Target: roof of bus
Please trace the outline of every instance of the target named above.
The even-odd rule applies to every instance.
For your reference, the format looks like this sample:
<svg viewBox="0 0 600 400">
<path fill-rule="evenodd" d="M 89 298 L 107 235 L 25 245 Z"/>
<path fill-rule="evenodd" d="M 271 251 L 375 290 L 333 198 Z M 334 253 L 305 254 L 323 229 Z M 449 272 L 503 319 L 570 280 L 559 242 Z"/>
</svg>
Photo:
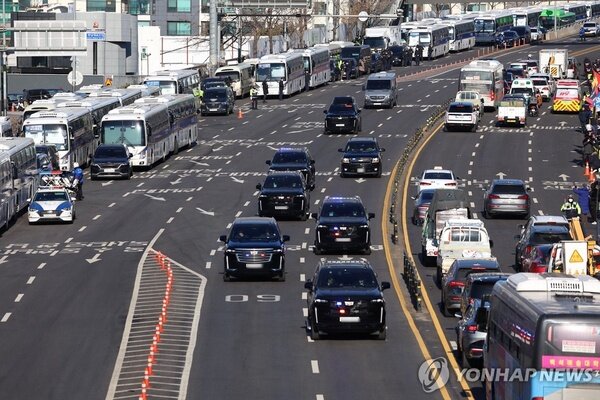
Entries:
<svg viewBox="0 0 600 400">
<path fill-rule="evenodd" d="M 19 150 L 27 146 L 35 144 L 34 143 L 33 139 L 29 138 L 19 137 L 0 137 L 0 151 L 5 152 L 9 152 Z"/>
<path fill-rule="evenodd" d="M 129 88 L 124 89 L 104 89 L 90 93 L 89 98 L 97 97 L 124 97 L 141 93 L 141 88 Z"/>
<path fill-rule="evenodd" d="M 260 58 L 259 63 L 267 63 L 275 61 L 287 61 L 302 58 L 302 53 L 288 52 L 287 53 L 275 54 L 271 54 L 265 55 Z"/>
<path fill-rule="evenodd" d="M 168 95 L 163 95 L 152 97 L 143 97 L 135 100 L 134 104 L 138 105 L 139 104 L 171 104 L 180 102 L 185 100 L 192 99 L 196 98 L 191 94 L 166 94 Z"/>
<path fill-rule="evenodd" d="M 314 54 L 323 53 L 329 53 L 329 49 L 326 47 L 308 47 L 310 48 L 296 49 L 291 49 L 287 52 L 290 52 L 299 53 L 305 56 L 309 56 Z"/>
<path fill-rule="evenodd" d="M 111 110 L 109 113 L 103 116 L 102 121 L 114 120 L 133 119 L 139 119 L 153 114 L 162 112 L 165 113 L 167 109 L 165 104 L 154 103 L 154 104 L 146 103 L 148 104 L 135 104 L 122 107 Z"/>
<path fill-rule="evenodd" d="M 40 111 L 33 114 L 27 119 L 23 121 L 23 125 L 30 124 L 37 124 L 41 123 L 40 119 L 71 119 L 79 117 L 86 114 L 90 114 L 90 110 L 86 108 L 72 107 L 74 108 L 68 107 L 69 108 L 64 108 L 45 111 Z"/>
<path fill-rule="evenodd" d="M 252 64 L 245 62 L 241 63 L 240 63 L 223 66 L 216 69 L 215 74 L 219 72 L 232 71 L 236 71 L 240 69 L 247 68 L 252 68 L 253 66 Z"/>
<path fill-rule="evenodd" d="M 84 108 L 95 107 L 99 107 L 107 105 L 116 104 L 120 104 L 118 99 L 115 95 L 110 97 L 88 97 L 84 99 L 72 100 L 66 100 L 62 102 L 57 103 L 56 107 L 59 108 L 86 107 Z"/>
</svg>

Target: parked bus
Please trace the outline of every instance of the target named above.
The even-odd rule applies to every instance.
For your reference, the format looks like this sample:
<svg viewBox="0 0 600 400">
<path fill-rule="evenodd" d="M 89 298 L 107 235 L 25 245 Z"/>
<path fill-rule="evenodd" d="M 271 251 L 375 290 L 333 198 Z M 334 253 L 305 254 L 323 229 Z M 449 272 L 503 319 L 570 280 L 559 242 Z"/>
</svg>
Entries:
<svg viewBox="0 0 600 400">
<path fill-rule="evenodd" d="M 330 59 L 336 59 L 338 55 L 339 57 L 341 54 L 342 45 L 339 43 L 335 42 L 331 42 L 329 43 L 318 43 L 313 46 L 315 48 L 325 48 L 329 49 Z"/>
<path fill-rule="evenodd" d="M 153 96 L 155 96 L 160 95 L 160 91 L 159 87 L 155 86 L 150 86 L 143 84 L 134 84 L 128 86 L 127 89 L 139 89 L 142 93 L 142 97 Z"/>
<path fill-rule="evenodd" d="M 442 21 L 441 24 L 448 26 L 449 44 L 449 51 L 454 52 L 471 49 L 475 46 L 474 26 L 474 22 L 472 18 L 466 18 L 462 19 L 447 19 Z"/>
<path fill-rule="evenodd" d="M 173 70 L 159 71 L 153 76 L 149 76 L 144 79 L 143 84 L 150 86 L 159 86 L 161 94 L 192 94 L 194 88 L 197 88 L 200 84 L 201 79 L 198 70 L 183 70 Z"/>
<path fill-rule="evenodd" d="M 293 51 L 302 54 L 304 65 L 304 72 L 310 74 L 309 88 L 315 88 L 329 82 L 331 77 L 330 60 L 330 54 L 328 49 L 323 47 L 312 47 L 307 49 L 296 49 Z"/>
<path fill-rule="evenodd" d="M 49 99 L 44 99 L 36 100 L 26 107 L 23 113 L 23 120 L 27 119 L 33 114 L 40 111 L 47 111 L 56 109 L 56 104 L 62 102 L 81 100 L 84 97 L 75 93 L 67 92 L 59 92 Z"/>
<path fill-rule="evenodd" d="M 449 43 L 450 39 L 448 26 L 443 24 L 436 24 L 428 26 L 418 27 L 410 31 L 408 37 L 408 44 L 413 50 L 413 54 L 415 54 L 415 48 L 419 43 L 423 48 L 423 53 L 421 57 L 431 59 L 446 55 L 449 51 Z"/>
<path fill-rule="evenodd" d="M 215 73 L 215 77 L 224 78 L 228 78 L 232 89 L 236 97 L 242 98 L 249 94 L 250 90 L 254 83 L 253 74 L 253 65 L 245 63 L 241 63 L 239 64 L 223 66 L 218 68 Z"/>
<path fill-rule="evenodd" d="M 0 227 L 7 228 L 9 224 L 20 211 L 29 205 L 29 201 L 37 190 L 39 183 L 35 145 L 33 140 L 29 138 L 9 137 L 5 138 L 0 138 L 0 185 L 2 192 L 0 199 Z"/>
<path fill-rule="evenodd" d="M 512 10 L 513 20 L 514 26 L 522 26 L 537 27 L 539 24 L 539 18 L 541 14 L 542 10 L 541 8 L 529 7 L 531 8 L 520 8 Z"/>
<path fill-rule="evenodd" d="M 492 45 L 496 44 L 496 34 L 500 33 L 513 27 L 513 17 L 511 11 L 497 11 L 499 12 L 481 14 L 474 18 L 476 45 Z"/>
<path fill-rule="evenodd" d="M 173 153 L 177 153 L 181 148 L 186 146 L 190 147 L 192 144 L 197 142 L 198 131 L 197 120 L 197 111 L 196 96 L 185 94 L 183 95 L 164 95 L 156 97 L 148 97 L 136 100 L 135 105 L 142 104 L 162 104 L 166 105 L 169 116 L 170 127 L 174 142 L 172 148 Z"/>
<path fill-rule="evenodd" d="M 587 8 L 585 3 L 567 3 L 562 6 L 563 9 L 568 12 L 572 12 L 575 16 L 576 21 L 582 21 L 587 19 L 588 18 L 587 13 Z"/>
<path fill-rule="evenodd" d="M 257 66 L 256 79 L 258 86 L 258 95 L 262 97 L 263 91 L 262 82 L 266 81 L 268 86 L 268 95 L 278 95 L 279 91 L 279 82 L 282 78 L 284 83 L 283 94 L 288 97 L 297 92 L 301 92 L 305 88 L 304 67 L 303 58 L 300 53 L 288 52 L 289 53 L 265 55 L 261 58 Z"/>
<path fill-rule="evenodd" d="M 58 152 L 60 171 L 72 171 L 74 161 L 83 166 L 87 165 L 97 146 L 97 141 L 94 136 L 94 125 L 92 115 L 88 108 L 62 108 L 51 111 L 43 111 L 35 113 L 23 122 L 23 132 L 25 137 L 33 139 L 36 144 L 43 144 L 54 145 Z"/>
<path fill-rule="evenodd" d="M 56 108 L 58 110 L 66 108 L 85 108 L 89 110 L 92 116 L 94 136 L 98 139 L 99 135 L 100 123 L 103 116 L 107 114 L 111 110 L 120 107 L 121 105 L 118 98 L 113 96 L 105 97 L 96 97 L 89 95 L 91 96 L 80 100 L 69 101 L 61 103 L 57 103 Z"/>
<path fill-rule="evenodd" d="M 166 104 L 135 104 L 113 110 L 103 117 L 101 127 L 100 142 L 108 144 L 125 144 L 132 155 L 131 162 L 132 166 L 143 167 L 149 167 L 161 159 L 165 160 L 173 148 L 173 138 Z"/>
<path fill-rule="evenodd" d="M 125 106 L 131 104 L 136 100 L 143 97 L 142 90 L 135 88 L 136 89 L 131 89 L 106 89 L 99 91 L 92 92 L 89 96 L 91 98 L 116 98 L 119 102 L 121 106 Z"/>
<path fill-rule="evenodd" d="M 545 9 L 541 12 L 539 20 L 541 26 L 548 30 L 554 29 L 556 23 L 556 28 L 561 28 L 568 25 L 575 23 L 576 19 L 576 15 L 563 9 Z"/>
<path fill-rule="evenodd" d="M 600 15 L 600 1 L 591 1 L 589 2 L 585 2 L 586 6 L 586 13 L 588 18 L 591 18 L 596 17 Z"/>
<path fill-rule="evenodd" d="M 504 95 L 504 86 L 503 75 L 504 67 L 499 61 L 493 60 L 476 60 L 467 65 L 460 70 L 458 91 L 478 91 L 484 100 L 484 107 L 494 108 L 498 106 Z"/>
<path fill-rule="evenodd" d="M 484 370 L 489 371 L 510 371 L 509 375 L 518 370 L 523 373 L 523 379 L 486 379 L 486 399 L 564 399 L 593 400 L 598 398 L 598 388 L 600 384 L 600 281 L 586 275 L 575 277 L 571 275 L 553 274 L 519 273 L 511 276 L 505 281 L 496 283 L 492 291 L 487 336 L 484 348 Z"/>
</svg>

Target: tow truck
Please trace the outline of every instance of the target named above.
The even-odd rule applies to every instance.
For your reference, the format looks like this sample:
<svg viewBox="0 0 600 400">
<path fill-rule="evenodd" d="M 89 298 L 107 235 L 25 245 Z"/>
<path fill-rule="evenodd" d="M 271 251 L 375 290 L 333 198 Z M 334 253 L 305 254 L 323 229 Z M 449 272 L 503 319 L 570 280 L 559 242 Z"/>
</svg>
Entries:
<svg viewBox="0 0 600 400">
<path fill-rule="evenodd" d="M 573 240 L 563 241 L 554 244 L 550 254 L 550 258 L 548 264 L 548 272 L 557 272 L 575 275 L 590 275 L 600 280 L 600 248 L 592 238 L 592 235 L 585 236 L 581 224 L 579 217 L 575 217 L 569 220 L 570 229 L 570 233 Z"/>
</svg>

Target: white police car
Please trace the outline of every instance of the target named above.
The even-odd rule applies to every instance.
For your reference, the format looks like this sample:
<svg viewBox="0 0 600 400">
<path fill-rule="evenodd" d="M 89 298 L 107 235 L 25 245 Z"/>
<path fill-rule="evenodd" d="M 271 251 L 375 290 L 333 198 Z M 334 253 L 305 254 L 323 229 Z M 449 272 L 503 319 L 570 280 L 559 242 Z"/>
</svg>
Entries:
<svg viewBox="0 0 600 400">
<path fill-rule="evenodd" d="M 72 223 L 75 218 L 75 202 L 66 188 L 61 186 L 40 186 L 32 200 L 31 200 L 28 211 L 28 220 L 30 224 L 49 221 L 66 222 Z"/>
</svg>

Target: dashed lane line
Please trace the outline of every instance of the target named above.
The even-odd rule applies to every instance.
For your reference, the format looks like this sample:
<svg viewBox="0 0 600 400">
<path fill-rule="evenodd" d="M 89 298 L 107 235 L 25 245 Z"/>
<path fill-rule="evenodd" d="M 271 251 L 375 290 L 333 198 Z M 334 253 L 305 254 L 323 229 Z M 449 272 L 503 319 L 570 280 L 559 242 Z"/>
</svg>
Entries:
<svg viewBox="0 0 600 400">
<path fill-rule="evenodd" d="M 16 303 L 20 302 L 24 295 L 25 294 L 21 293 L 17 295 L 14 301 Z"/>
<path fill-rule="evenodd" d="M 311 360 L 311 369 L 313 374 L 318 374 L 320 373 L 319 369 L 318 360 Z"/>
<path fill-rule="evenodd" d="M 5 313 L 3 317 L 2 318 L 1 320 L 0 318 L 0 322 L 4 323 L 8 321 L 8 320 L 12 314 L 11 312 L 6 312 L 8 313 Z"/>
<path fill-rule="evenodd" d="M 111 208 L 115 206 L 117 204 L 113 202 L 114 203 L 109 204 L 108 207 L 109 208 Z"/>
<path fill-rule="evenodd" d="M 30 276 L 26 283 L 27 285 L 31 285 L 34 281 L 35 280 L 35 276 Z"/>
</svg>

